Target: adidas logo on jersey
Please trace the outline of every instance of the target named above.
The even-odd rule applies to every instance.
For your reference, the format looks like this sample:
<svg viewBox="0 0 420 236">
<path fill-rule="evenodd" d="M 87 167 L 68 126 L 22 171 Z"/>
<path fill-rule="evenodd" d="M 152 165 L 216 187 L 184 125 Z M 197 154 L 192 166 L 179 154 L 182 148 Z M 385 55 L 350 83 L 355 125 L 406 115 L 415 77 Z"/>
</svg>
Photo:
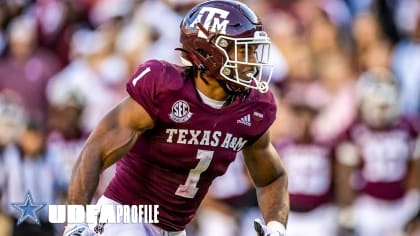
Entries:
<svg viewBox="0 0 420 236">
<path fill-rule="evenodd" d="M 242 124 L 247 126 L 251 126 L 251 121 L 250 114 L 248 114 L 244 116 L 237 120 L 238 125 L 239 124 Z"/>
</svg>

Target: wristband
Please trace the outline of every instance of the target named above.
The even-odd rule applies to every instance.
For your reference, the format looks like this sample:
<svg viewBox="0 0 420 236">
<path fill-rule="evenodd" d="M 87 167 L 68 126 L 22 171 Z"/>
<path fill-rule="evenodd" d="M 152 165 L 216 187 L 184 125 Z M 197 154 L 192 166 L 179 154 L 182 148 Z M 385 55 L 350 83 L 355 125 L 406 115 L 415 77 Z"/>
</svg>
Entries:
<svg viewBox="0 0 420 236">
<path fill-rule="evenodd" d="M 281 223 L 277 221 L 270 221 L 269 223 L 268 221 L 267 228 L 271 236 L 272 233 L 273 235 L 274 236 L 276 232 L 277 234 L 278 232 L 279 236 L 284 236 L 286 234 L 286 230 L 285 226 Z"/>
</svg>

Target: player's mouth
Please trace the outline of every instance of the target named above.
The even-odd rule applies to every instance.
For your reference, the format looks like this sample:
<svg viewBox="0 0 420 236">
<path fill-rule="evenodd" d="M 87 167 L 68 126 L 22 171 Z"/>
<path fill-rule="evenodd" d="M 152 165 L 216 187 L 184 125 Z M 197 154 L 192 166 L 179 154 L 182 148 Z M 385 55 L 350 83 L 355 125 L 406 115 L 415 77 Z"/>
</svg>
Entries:
<svg viewBox="0 0 420 236">
<path fill-rule="evenodd" d="M 250 83 L 257 77 L 258 73 L 258 69 L 255 67 L 252 68 L 241 73 L 241 79 L 246 83 Z"/>
</svg>

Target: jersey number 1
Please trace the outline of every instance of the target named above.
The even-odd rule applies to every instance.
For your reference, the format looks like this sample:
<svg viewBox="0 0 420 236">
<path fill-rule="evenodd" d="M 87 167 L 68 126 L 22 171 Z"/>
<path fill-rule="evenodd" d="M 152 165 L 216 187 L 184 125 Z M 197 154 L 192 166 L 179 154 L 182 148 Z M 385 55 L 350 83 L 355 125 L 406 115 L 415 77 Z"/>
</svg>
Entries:
<svg viewBox="0 0 420 236">
<path fill-rule="evenodd" d="M 190 170 L 189 174 L 184 184 L 179 185 L 177 190 L 174 194 L 180 196 L 187 198 L 194 198 L 198 190 L 197 185 L 198 182 L 200 178 L 201 173 L 208 169 L 209 166 L 213 157 L 213 155 L 214 151 L 211 151 L 198 149 L 196 158 L 200 160 L 199 161 L 195 168 Z"/>
</svg>

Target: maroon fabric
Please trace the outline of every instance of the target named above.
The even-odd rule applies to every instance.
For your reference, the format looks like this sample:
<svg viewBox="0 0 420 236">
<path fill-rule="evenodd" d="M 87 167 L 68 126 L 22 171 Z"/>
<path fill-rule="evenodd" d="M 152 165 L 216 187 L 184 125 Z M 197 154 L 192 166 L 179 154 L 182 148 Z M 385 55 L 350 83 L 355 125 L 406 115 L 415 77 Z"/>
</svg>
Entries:
<svg viewBox="0 0 420 236">
<path fill-rule="evenodd" d="M 321 144 L 315 142 L 307 143 L 299 143 L 289 140 L 275 144 L 277 150 L 284 163 L 285 167 L 289 174 L 289 184 L 290 210 L 298 212 L 308 212 L 324 204 L 332 201 L 332 181 L 333 163 L 334 159 L 331 145 Z"/>
<path fill-rule="evenodd" d="M 7 57 L 0 61 L 0 92 L 4 90 L 9 90 L 17 94 L 21 98 L 25 108 L 31 117 L 41 120 L 45 120 L 46 118 L 48 104 L 46 96 L 46 88 L 48 80 L 56 73 L 58 72 L 60 68 L 56 58 L 50 53 L 48 51 L 38 50 L 24 63 L 17 63 L 14 59 Z"/>
<path fill-rule="evenodd" d="M 355 124 L 350 130 L 348 134 L 351 140 L 358 148 L 361 160 L 360 170 L 358 173 L 355 184 L 360 191 L 377 198 L 387 200 L 393 200 L 401 198 L 404 194 L 406 190 L 405 184 L 409 162 L 412 157 L 415 141 L 418 134 L 410 123 L 403 118 L 395 123 L 392 127 L 381 129 L 373 129 L 361 123 Z"/>
<path fill-rule="evenodd" d="M 273 96 L 270 92 L 265 94 L 254 91 L 244 100 L 238 99 L 221 109 L 214 109 L 204 104 L 197 93 L 192 80 L 185 77 L 181 67 L 161 61 L 150 61 L 142 65 L 128 82 L 127 89 L 130 96 L 146 109 L 155 122 L 155 127 L 142 135 L 127 155 L 118 162 L 116 174 L 104 195 L 123 204 L 159 204 L 159 226 L 164 229 L 174 231 L 183 230 L 187 224 L 192 218 L 214 178 L 223 174 L 234 159 L 237 152 L 256 141 L 267 130 L 274 120 L 276 109 Z M 184 184 L 191 169 L 195 168 L 198 164 L 197 153 L 200 150 L 214 151 L 209 167 L 200 176 L 197 186 L 199 190 L 193 199 L 174 195 L 179 186 Z M 137 77 L 143 73 L 142 78 Z"/>
</svg>

